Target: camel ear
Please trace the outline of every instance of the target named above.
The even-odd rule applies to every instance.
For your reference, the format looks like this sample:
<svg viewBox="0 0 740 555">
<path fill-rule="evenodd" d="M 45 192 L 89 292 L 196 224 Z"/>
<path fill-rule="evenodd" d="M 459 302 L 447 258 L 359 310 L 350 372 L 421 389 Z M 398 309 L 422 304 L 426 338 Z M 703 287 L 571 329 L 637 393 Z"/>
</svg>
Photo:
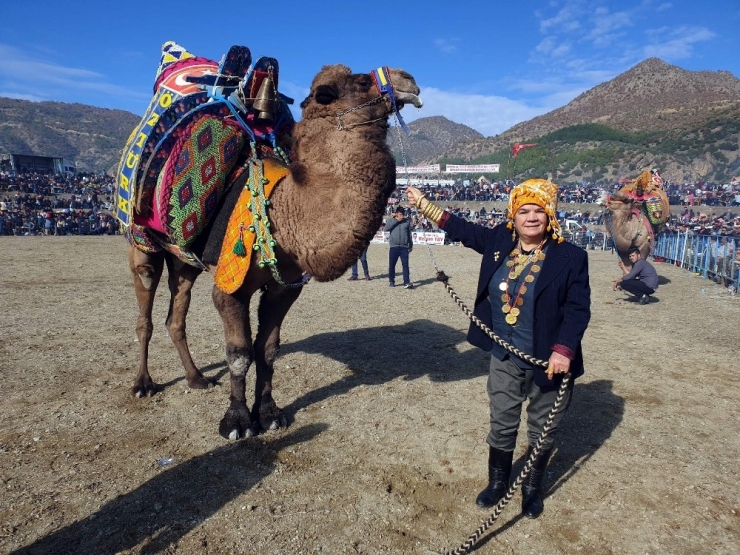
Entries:
<svg viewBox="0 0 740 555">
<path fill-rule="evenodd" d="M 334 87 L 329 85 L 321 85 L 316 88 L 313 95 L 316 102 L 323 105 L 327 105 L 335 101 L 338 97 L 338 93 Z"/>
</svg>

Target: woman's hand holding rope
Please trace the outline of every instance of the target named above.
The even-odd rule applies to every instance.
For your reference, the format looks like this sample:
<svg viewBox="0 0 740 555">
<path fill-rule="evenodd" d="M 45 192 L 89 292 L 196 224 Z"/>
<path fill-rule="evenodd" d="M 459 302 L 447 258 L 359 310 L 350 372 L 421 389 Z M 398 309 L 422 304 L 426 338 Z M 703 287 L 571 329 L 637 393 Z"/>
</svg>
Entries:
<svg viewBox="0 0 740 555">
<path fill-rule="evenodd" d="M 570 361 L 567 357 L 556 352 L 553 351 L 548 361 L 547 373 L 548 379 L 552 380 L 554 374 L 564 374 L 569 373 Z"/>
</svg>

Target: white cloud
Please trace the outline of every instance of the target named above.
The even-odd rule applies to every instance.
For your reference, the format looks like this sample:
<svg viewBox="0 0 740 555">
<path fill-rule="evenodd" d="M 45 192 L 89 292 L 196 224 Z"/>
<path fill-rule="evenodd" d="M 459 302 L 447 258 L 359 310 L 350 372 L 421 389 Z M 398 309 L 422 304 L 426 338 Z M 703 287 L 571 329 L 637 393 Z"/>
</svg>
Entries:
<svg viewBox="0 0 740 555">
<path fill-rule="evenodd" d="M 547 36 L 535 47 L 535 51 L 551 56 L 553 58 L 559 58 L 564 56 L 570 52 L 572 48 L 569 42 L 562 42 L 554 36 Z"/>
<path fill-rule="evenodd" d="M 578 18 L 584 13 L 579 0 L 568 0 L 555 16 L 541 19 L 540 24 L 540 31 L 544 33 L 554 30 L 561 32 L 573 32 L 581 28 L 581 24 Z"/>
<path fill-rule="evenodd" d="M 147 93 L 126 88 L 108 80 L 107 76 L 97 72 L 75 67 L 69 67 L 33 57 L 23 50 L 0 43 L 0 86 L 8 90 L 6 94 L 15 98 L 26 98 L 29 90 L 37 91 L 36 100 L 58 99 L 64 96 L 75 97 L 75 91 L 96 92 L 129 99 L 148 101 Z M 44 95 L 44 90 L 48 90 L 51 96 Z"/>
<path fill-rule="evenodd" d="M 460 39 L 447 39 L 439 38 L 434 40 L 434 43 L 438 50 L 442 51 L 444 53 L 449 54 L 453 53 L 457 51 Z"/>
<path fill-rule="evenodd" d="M 4 91 L 0 90 L 0 97 L 37 102 L 43 101 L 48 99 L 43 98 L 33 94 L 27 94 L 19 93 L 12 91 Z"/>
<path fill-rule="evenodd" d="M 552 109 L 529 105 L 525 102 L 513 100 L 506 97 L 459 93 L 421 86 L 421 96 L 425 106 L 420 111 L 407 106 L 401 113 L 405 121 L 409 122 L 424 117 L 443 116 L 452 121 L 466 125 L 478 131 L 487 137 L 496 135 L 508 129 L 517 123 L 528 120 Z"/>
<path fill-rule="evenodd" d="M 651 38 L 656 41 L 644 47 L 643 52 L 646 57 L 658 57 L 666 60 L 673 61 L 691 58 L 694 52 L 694 45 L 697 43 L 707 41 L 716 37 L 715 33 L 703 27 L 686 27 L 670 28 L 665 27 L 660 29 L 650 31 Z"/>
</svg>

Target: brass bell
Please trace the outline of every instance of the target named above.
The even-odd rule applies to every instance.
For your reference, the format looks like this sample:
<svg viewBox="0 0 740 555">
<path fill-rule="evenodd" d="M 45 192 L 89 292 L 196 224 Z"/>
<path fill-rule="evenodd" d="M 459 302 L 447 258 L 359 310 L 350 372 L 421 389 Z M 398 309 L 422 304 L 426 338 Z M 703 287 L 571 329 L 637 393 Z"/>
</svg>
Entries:
<svg viewBox="0 0 740 555">
<path fill-rule="evenodd" d="M 274 83 L 271 75 L 267 75 L 263 79 L 257 94 L 252 105 L 253 109 L 258 112 L 256 119 L 273 121 L 277 106 Z"/>
</svg>

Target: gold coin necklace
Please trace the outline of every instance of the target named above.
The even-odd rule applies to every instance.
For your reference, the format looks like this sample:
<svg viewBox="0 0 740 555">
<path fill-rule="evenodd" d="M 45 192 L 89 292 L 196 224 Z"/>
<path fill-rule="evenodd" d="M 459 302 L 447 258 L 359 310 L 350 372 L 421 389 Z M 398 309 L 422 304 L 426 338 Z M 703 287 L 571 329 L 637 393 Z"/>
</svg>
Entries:
<svg viewBox="0 0 740 555">
<path fill-rule="evenodd" d="M 527 284 L 531 284 L 535 279 L 534 274 L 538 273 L 541 269 L 538 263 L 545 259 L 545 255 L 542 249 L 546 239 L 529 253 L 525 253 L 520 244 L 510 252 L 510 259 L 505 264 L 510 268 L 505 285 L 502 289 L 504 292 L 501 297 L 503 303 L 502 307 L 502 311 L 505 315 L 505 321 L 510 325 L 515 325 L 520 314 L 520 308 L 524 303 L 522 296 L 527 292 Z M 516 297 L 512 298 L 509 292 L 510 285 L 512 281 L 516 282 L 528 265 L 529 270 L 517 292 Z"/>
</svg>

